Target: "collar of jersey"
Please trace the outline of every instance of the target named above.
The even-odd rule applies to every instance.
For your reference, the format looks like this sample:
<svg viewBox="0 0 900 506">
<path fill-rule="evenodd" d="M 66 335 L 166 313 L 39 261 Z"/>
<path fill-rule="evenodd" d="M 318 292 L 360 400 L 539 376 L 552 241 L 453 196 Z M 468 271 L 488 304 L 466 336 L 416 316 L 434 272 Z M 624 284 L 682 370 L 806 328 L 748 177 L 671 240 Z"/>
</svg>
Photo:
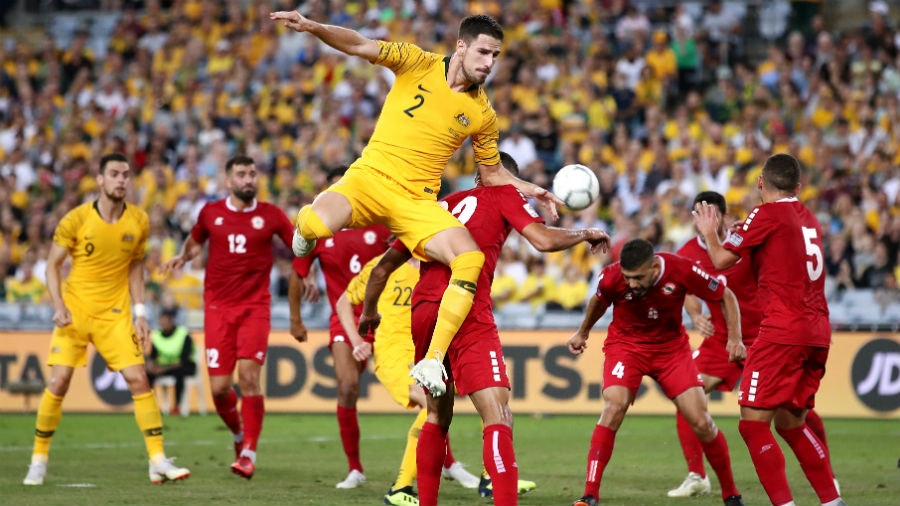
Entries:
<svg viewBox="0 0 900 506">
<path fill-rule="evenodd" d="M 450 56 L 446 56 L 443 58 L 445 74 L 445 79 L 447 79 L 449 71 L 449 65 L 451 58 Z M 476 90 L 479 87 L 473 83 L 470 87 L 465 90 L 465 92 L 468 92 Z"/>
<path fill-rule="evenodd" d="M 231 211 L 236 212 L 242 212 L 246 213 L 255 211 L 257 207 L 258 203 L 257 199 L 254 199 L 252 205 L 242 210 L 239 210 L 231 204 L 230 199 L 230 194 L 225 200 L 225 204 L 227 208 Z"/>
</svg>

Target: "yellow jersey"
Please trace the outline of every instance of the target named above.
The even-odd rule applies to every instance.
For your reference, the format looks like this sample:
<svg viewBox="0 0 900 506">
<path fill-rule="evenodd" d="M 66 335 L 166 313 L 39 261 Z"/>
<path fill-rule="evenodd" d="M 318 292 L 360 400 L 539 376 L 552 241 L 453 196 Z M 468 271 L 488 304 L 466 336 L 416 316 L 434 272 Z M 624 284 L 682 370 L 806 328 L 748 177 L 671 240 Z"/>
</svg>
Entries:
<svg viewBox="0 0 900 506">
<path fill-rule="evenodd" d="M 149 234 L 149 221 L 146 213 L 134 205 L 126 205 L 121 217 L 114 223 L 108 223 L 101 217 L 96 201 L 80 205 L 65 215 L 56 228 L 53 239 L 55 243 L 67 249 L 72 258 L 72 269 L 66 281 L 63 298 L 70 311 L 76 311 L 103 319 L 114 319 L 131 314 L 128 275 L 131 262 L 144 259 L 145 244 Z"/>
<path fill-rule="evenodd" d="M 387 339 L 400 339 L 411 340 L 411 308 L 412 292 L 419 279 L 419 269 L 406 262 L 391 274 L 377 304 L 377 309 L 381 316 L 381 323 L 376 331 L 375 338 L 376 343 L 383 342 Z M 370 260 L 350 282 L 345 292 L 349 301 L 354 305 L 362 304 L 365 294 L 365 290 L 373 268 L 381 258 L 383 254 Z"/>
<path fill-rule="evenodd" d="M 424 51 L 414 44 L 379 41 L 380 53 L 373 63 L 387 67 L 395 73 L 396 79 L 386 98 L 372 137 L 354 166 L 378 171 L 395 180 L 415 196 L 436 199 L 440 188 L 441 174 L 450 159 L 467 138 L 471 136 L 476 162 L 487 165 L 499 164 L 497 116 L 484 90 L 477 85 L 463 92 L 454 92 L 447 83 L 448 57 Z"/>
</svg>

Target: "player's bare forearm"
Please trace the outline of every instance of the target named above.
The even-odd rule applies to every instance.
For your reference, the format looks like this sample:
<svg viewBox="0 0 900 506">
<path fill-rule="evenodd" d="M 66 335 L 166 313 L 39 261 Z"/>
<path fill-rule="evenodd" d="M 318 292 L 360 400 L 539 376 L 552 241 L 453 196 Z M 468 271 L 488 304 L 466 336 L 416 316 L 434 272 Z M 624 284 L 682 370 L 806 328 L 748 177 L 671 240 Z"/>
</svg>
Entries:
<svg viewBox="0 0 900 506">
<path fill-rule="evenodd" d="M 703 237 L 707 245 L 707 252 L 716 269 L 721 270 L 728 268 L 735 264 L 740 257 L 736 254 L 724 248 L 718 235 L 718 217 L 715 206 L 703 202 L 691 212 L 697 229 Z"/>
<path fill-rule="evenodd" d="M 130 295 L 133 304 L 143 304 L 145 300 L 144 287 L 144 259 L 133 260 L 129 266 L 128 278 Z"/>
<path fill-rule="evenodd" d="M 742 336 L 740 310 L 736 296 L 729 288 L 726 288 L 721 302 L 728 332 L 728 337 L 727 348 L 729 352 L 729 360 L 733 361 L 742 360 L 746 357 L 746 351 L 742 342 Z"/>
<path fill-rule="evenodd" d="M 172 270 L 182 268 L 185 264 L 189 262 L 201 252 L 203 245 L 197 241 L 189 234 L 180 253 L 168 261 L 162 268 L 163 274 L 168 275 Z"/>
<path fill-rule="evenodd" d="M 353 30 L 334 25 L 327 25 L 310 20 L 296 11 L 281 11 L 270 13 L 270 19 L 283 22 L 284 26 L 299 32 L 306 32 L 318 38 L 326 44 L 349 55 L 358 56 L 373 62 L 378 56 L 380 49 L 378 43 Z"/>
<path fill-rule="evenodd" d="M 359 345 L 364 341 L 357 330 L 354 316 L 353 305 L 345 292 L 340 296 L 335 305 L 335 310 L 339 320 L 349 340 L 354 347 Z"/>
<path fill-rule="evenodd" d="M 578 332 L 587 336 L 593 327 L 606 311 L 607 307 L 596 295 L 592 295 L 589 300 L 581 326 L 579 327 Z"/>
<path fill-rule="evenodd" d="M 292 269 L 288 281 L 288 298 L 290 321 L 295 321 L 302 322 L 301 313 L 301 307 L 304 288 L 303 283 L 298 273 Z"/>
<path fill-rule="evenodd" d="M 58 309 L 60 306 L 64 306 L 61 290 L 61 271 L 62 265 L 68 253 L 66 249 L 56 243 L 52 243 L 48 254 L 46 270 L 47 286 L 48 290 L 54 309 Z"/>
<path fill-rule="evenodd" d="M 402 252 L 393 248 L 389 248 L 378 262 L 372 269 L 367 285 L 363 302 L 362 315 L 371 316 L 377 314 L 377 302 L 391 274 L 408 260 L 412 255 L 408 252 Z"/>
<path fill-rule="evenodd" d="M 570 229 L 554 227 L 549 227 L 542 223 L 533 223 L 526 226 L 522 231 L 522 235 L 539 251 L 546 252 L 563 250 L 573 246 L 583 241 L 588 242 L 592 247 L 592 252 L 595 248 L 606 252 L 609 248 L 609 236 L 604 232 L 596 228 L 584 229 Z"/>
</svg>

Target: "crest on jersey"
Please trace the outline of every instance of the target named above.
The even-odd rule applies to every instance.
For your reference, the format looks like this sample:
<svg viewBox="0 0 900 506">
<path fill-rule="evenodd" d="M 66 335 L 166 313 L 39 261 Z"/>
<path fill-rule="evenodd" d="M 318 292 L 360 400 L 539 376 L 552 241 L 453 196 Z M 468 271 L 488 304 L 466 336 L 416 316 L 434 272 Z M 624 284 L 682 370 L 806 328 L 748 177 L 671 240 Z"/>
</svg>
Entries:
<svg viewBox="0 0 900 506">
<path fill-rule="evenodd" d="M 675 290 L 675 284 L 671 282 L 667 282 L 662 288 L 662 292 L 667 295 L 671 295 Z"/>
<path fill-rule="evenodd" d="M 265 223 L 264 219 L 260 216 L 254 216 L 251 220 L 251 224 L 254 229 L 260 230 L 264 227 Z"/>
<path fill-rule="evenodd" d="M 370 245 L 374 244 L 377 238 L 377 236 L 375 232 L 371 231 L 365 231 L 363 237 L 366 244 Z"/>
<path fill-rule="evenodd" d="M 219 226 L 223 224 L 223 217 L 219 216 L 221 217 L 216 217 L 214 221 L 214 225 Z"/>
<path fill-rule="evenodd" d="M 471 122 L 465 114 L 466 113 L 461 113 L 457 115 L 456 114 L 455 118 L 459 124 L 466 128 L 470 126 Z"/>
<path fill-rule="evenodd" d="M 125 242 L 133 242 L 135 238 L 134 235 L 130 234 L 124 234 L 122 238 L 122 241 Z"/>
</svg>

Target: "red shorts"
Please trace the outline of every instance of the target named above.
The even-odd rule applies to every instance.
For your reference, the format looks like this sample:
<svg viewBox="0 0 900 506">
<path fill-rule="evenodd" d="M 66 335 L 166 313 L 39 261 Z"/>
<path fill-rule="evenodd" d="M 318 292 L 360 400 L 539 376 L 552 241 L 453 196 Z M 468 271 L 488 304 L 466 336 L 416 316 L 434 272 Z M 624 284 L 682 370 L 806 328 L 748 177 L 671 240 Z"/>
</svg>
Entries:
<svg viewBox="0 0 900 506">
<path fill-rule="evenodd" d="M 691 350 L 688 340 L 684 339 L 683 345 L 675 348 L 668 345 L 656 351 L 650 351 L 646 348 L 636 348 L 629 345 L 620 344 L 604 345 L 604 356 L 603 385 L 604 389 L 611 386 L 623 386 L 629 389 L 635 398 L 644 375 L 649 376 L 658 383 L 667 397 L 672 399 L 690 388 L 703 385 L 696 366 L 691 357 Z"/>
<path fill-rule="evenodd" d="M 763 409 L 787 408 L 810 409 L 814 407 L 815 396 L 824 373 L 829 349 L 824 347 L 793 345 L 765 342 L 757 340 L 748 351 L 748 356 L 744 368 L 745 375 L 740 387 L 739 402 L 741 406 Z"/>
<path fill-rule="evenodd" d="M 459 395 L 467 395 L 477 391 L 492 387 L 502 387 L 510 390 L 510 384 L 497 328 L 493 322 L 481 322 L 467 319 L 451 343 L 445 360 L 449 381 L 455 382 L 456 389 Z M 420 302 L 413 307 L 411 329 L 415 347 L 415 361 L 420 361 L 425 355 L 430 344 L 437 319 L 439 302 Z"/>
<path fill-rule="evenodd" d="M 250 359 L 262 365 L 265 360 L 270 330 L 270 308 L 266 305 L 210 309 L 206 308 L 204 321 L 207 368 L 210 376 L 229 375 L 233 373 L 237 359 Z"/>
<path fill-rule="evenodd" d="M 723 391 L 732 391 L 740 380 L 743 368 L 743 362 L 729 362 L 729 357 L 726 349 L 724 340 L 712 337 L 703 340 L 702 344 L 693 353 L 693 358 L 699 372 L 723 380 L 716 389 Z"/>
<path fill-rule="evenodd" d="M 339 319 L 333 312 L 329 322 L 329 331 L 330 337 L 328 346 L 330 351 L 335 343 L 342 343 L 348 346 L 352 349 L 353 347 Z M 362 336 L 364 340 L 370 343 L 374 343 L 374 336 L 370 335 Z M 367 361 L 363 361 L 361 364 L 361 369 L 365 369 L 367 365 Z M 358 317 L 355 316 L 353 321 L 358 322 Z"/>
</svg>

